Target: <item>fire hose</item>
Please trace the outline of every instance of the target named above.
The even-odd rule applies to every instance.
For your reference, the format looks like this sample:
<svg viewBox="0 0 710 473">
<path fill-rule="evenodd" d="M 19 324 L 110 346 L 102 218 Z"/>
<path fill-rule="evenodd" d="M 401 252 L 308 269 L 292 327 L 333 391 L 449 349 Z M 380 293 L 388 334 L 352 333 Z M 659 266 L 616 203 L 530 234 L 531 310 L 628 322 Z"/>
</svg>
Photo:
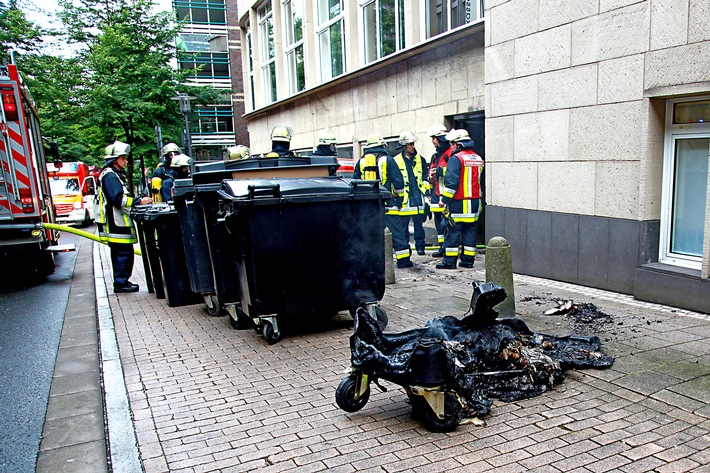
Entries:
<svg viewBox="0 0 710 473">
<path fill-rule="evenodd" d="M 63 231 L 77 235 L 100 243 L 108 246 L 108 243 L 100 239 L 100 237 L 92 233 L 77 229 L 73 227 L 51 223 L 42 223 L 37 226 L 45 229 L 52 230 Z M 134 254 L 141 256 L 142 254 L 139 248 L 133 248 Z"/>
</svg>

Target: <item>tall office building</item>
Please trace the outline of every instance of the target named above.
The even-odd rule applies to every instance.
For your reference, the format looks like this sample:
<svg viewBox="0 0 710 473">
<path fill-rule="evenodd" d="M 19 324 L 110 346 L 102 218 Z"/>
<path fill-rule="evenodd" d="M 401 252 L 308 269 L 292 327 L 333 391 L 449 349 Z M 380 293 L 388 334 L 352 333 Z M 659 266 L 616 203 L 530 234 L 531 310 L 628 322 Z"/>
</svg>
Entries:
<svg viewBox="0 0 710 473">
<path fill-rule="evenodd" d="M 236 22 L 236 6 L 232 1 L 228 7 L 225 0 L 172 0 L 179 21 L 184 21 L 185 25 L 180 32 L 178 42 L 178 68 L 193 71 L 186 81 L 192 85 L 212 86 L 223 91 L 218 100 L 208 105 L 193 105 L 194 118 L 189 121 L 195 160 L 222 159 L 224 149 L 237 143 L 248 144 L 246 124 L 242 117 L 244 111 L 243 90 L 233 88 L 232 78 L 236 76 L 238 85 L 241 81 L 240 41 L 229 41 L 228 26 L 230 16 Z"/>
</svg>

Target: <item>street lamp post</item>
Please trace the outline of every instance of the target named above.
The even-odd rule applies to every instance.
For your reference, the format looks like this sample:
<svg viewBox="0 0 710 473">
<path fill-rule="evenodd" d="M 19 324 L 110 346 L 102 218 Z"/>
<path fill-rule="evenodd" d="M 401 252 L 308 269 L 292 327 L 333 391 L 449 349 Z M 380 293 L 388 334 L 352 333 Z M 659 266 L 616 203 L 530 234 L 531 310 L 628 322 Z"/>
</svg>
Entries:
<svg viewBox="0 0 710 473">
<path fill-rule="evenodd" d="M 190 104 L 190 100 L 193 100 L 197 97 L 193 96 L 189 96 L 187 93 L 179 92 L 176 97 L 171 97 L 171 99 L 179 101 L 180 109 L 184 117 L 185 125 L 185 133 L 186 143 L 188 154 L 191 159 L 191 172 L 194 171 L 194 159 L 192 145 L 191 136 L 189 128 L 189 122 L 188 115 L 191 111 Z"/>
</svg>

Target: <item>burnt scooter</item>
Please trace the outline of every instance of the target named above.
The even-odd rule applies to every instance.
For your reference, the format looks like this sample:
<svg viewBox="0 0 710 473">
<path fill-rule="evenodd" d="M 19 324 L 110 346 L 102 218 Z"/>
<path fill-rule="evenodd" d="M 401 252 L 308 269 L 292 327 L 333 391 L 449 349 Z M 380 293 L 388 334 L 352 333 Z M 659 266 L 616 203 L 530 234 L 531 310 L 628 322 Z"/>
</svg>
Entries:
<svg viewBox="0 0 710 473">
<path fill-rule="evenodd" d="M 564 368 L 607 368 L 614 360 L 600 351 L 600 338 L 573 335 L 560 337 L 532 332 L 522 320 L 515 318 L 496 320 L 498 314 L 493 308 L 506 298 L 505 290 L 496 284 L 474 281 L 470 315 L 461 319 L 449 316 L 430 320 L 421 328 L 394 334 L 385 334 L 366 310 L 357 310 L 354 334 L 350 337 L 351 363 L 348 377 L 342 380 L 336 391 L 336 404 L 346 412 L 356 412 L 363 408 L 369 399 L 371 382 L 386 390 L 378 381 L 382 379 L 402 386 L 410 399 L 414 413 L 428 430 L 435 432 L 453 431 L 464 417 L 476 417 L 489 413 L 493 397 L 506 402 L 537 396 L 564 380 Z"/>
<path fill-rule="evenodd" d="M 482 283 L 475 281 L 471 304 L 472 314 L 462 320 L 451 317 L 429 321 L 424 328 L 393 334 L 384 333 L 364 308 L 356 311 L 354 334 L 350 337 L 351 363 L 349 376 L 342 380 L 336 391 L 336 404 L 346 412 L 356 412 L 363 408 L 369 400 L 371 383 L 376 384 L 383 392 L 387 389 L 378 382 L 383 379 L 403 387 L 410 400 L 415 414 L 426 428 L 433 432 L 446 432 L 454 430 L 465 415 L 469 417 L 487 413 L 492 402 L 484 398 L 466 400 L 456 389 L 457 384 L 453 378 L 455 371 L 451 365 L 444 341 L 456 339 L 462 322 L 473 325 L 485 325 L 494 321 L 498 314 L 492 307 L 505 300 L 506 293 L 504 289 L 492 283 Z"/>
</svg>

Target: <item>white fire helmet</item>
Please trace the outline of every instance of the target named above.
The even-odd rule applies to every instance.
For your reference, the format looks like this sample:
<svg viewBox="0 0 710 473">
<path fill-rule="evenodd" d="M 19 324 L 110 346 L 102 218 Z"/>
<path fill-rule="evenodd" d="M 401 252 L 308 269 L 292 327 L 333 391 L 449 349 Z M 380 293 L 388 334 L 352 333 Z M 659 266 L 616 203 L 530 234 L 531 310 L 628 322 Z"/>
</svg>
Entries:
<svg viewBox="0 0 710 473">
<path fill-rule="evenodd" d="M 407 145 L 408 144 L 412 144 L 416 142 L 416 136 L 411 132 L 404 132 L 400 134 L 399 140 L 399 144 L 403 146 Z"/>
<path fill-rule="evenodd" d="M 427 132 L 428 136 L 433 137 L 439 137 L 444 136 L 448 133 L 447 132 L 446 128 L 442 125 L 431 125 L 433 126 L 429 127 Z"/>
<path fill-rule="evenodd" d="M 334 132 L 328 128 L 326 128 L 320 132 L 318 140 L 318 144 L 320 145 L 322 144 L 333 145 L 337 143 L 337 139 Z"/>
<path fill-rule="evenodd" d="M 164 156 L 170 153 L 181 153 L 181 148 L 176 145 L 177 144 L 171 142 L 165 145 L 162 150 L 162 155 Z"/>
<path fill-rule="evenodd" d="M 455 142 L 470 141 L 471 139 L 467 130 L 463 129 L 451 129 L 446 135 L 446 139 L 451 142 Z"/>
<path fill-rule="evenodd" d="M 368 136 L 366 142 L 363 149 L 367 149 L 380 146 L 384 146 L 385 142 L 382 136 L 377 134 L 373 134 Z"/>
<path fill-rule="evenodd" d="M 170 167 L 175 168 L 179 168 L 185 166 L 189 166 L 190 164 L 191 158 L 188 156 L 184 154 L 179 154 L 175 156 L 174 156 L 171 161 Z"/>
<path fill-rule="evenodd" d="M 116 141 L 105 148 L 105 164 L 107 165 L 114 161 L 121 156 L 128 156 L 131 150 L 131 145 L 118 141 Z"/>
</svg>

